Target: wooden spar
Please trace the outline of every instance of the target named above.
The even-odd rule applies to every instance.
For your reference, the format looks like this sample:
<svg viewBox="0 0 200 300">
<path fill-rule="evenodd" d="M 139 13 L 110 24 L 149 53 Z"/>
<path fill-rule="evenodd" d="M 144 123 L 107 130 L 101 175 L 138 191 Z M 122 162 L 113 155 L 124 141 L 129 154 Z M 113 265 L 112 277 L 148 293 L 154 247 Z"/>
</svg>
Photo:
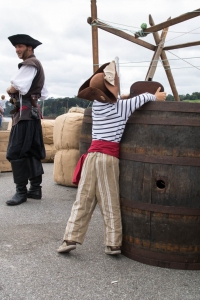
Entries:
<svg viewBox="0 0 200 300">
<path fill-rule="evenodd" d="M 156 47 L 153 45 L 142 40 L 136 39 L 135 37 L 124 32 L 114 28 L 105 23 L 103 23 L 97 20 L 95 20 L 95 23 L 91 20 L 93 19 L 89 17 L 87 20 L 87 22 L 91 25 L 92 25 L 92 21 L 94 25 L 95 24 L 96 25 L 91 27 L 97 27 L 103 30 L 118 36 L 132 42 L 144 47 L 153 51 L 155 51 Z"/>
<path fill-rule="evenodd" d="M 92 39 L 93 57 L 93 70 L 94 74 L 98 69 L 99 67 L 99 63 L 98 46 L 98 28 L 95 26 L 93 26 L 92 29 Z M 97 19 L 97 11 L 96 0 L 91 0 L 91 19 L 92 21 L 96 19 Z"/>
<path fill-rule="evenodd" d="M 198 16 L 200 15 L 200 8 L 196 10 L 191 12 L 186 13 L 170 20 L 168 20 L 159 24 L 152 26 L 146 29 L 145 28 L 145 33 L 151 33 L 156 32 L 165 28 L 185 21 Z"/>
<path fill-rule="evenodd" d="M 187 47 L 196 46 L 200 45 L 200 41 L 195 41 L 197 42 L 192 42 L 188 43 L 180 44 L 169 46 L 164 47 L 163 51 L 164 50 L 170 50 L 183 48 Z"/>
<path fill-rule="evenodd" d="M 170 86 L 173 94 L 176 101 L 180 101 L 180 99 L 176 88 L 176 84 L 175 84 L 173 76 L 171 71 L 169 62 L 167 58 L 166 51 L 165 53 L 164 49 L 163 49 L 160 56 L 161 56 L 163 66 L 165 70 Z M 158 32 L 154 32 L 153 34 L 154 38 L 156 44 L 158 44 L 160 40 L 159 34 Z M 149 24 L 153 26 L 155 24 L 153 19 L 151 15 L 149 15 Z"/>
<path fill-rule="evenodd" d="M 159 58 L 162 52 L 166 36 L 167 36 L 168 31 L 168 27 L 162 31 L 161 38 L 159 40 L 159 44 L 158 42 L 157 48 L 154 54 L 148 71 L 145 80 L 148 81 L 152 81 L 154 75 L 157 67 L 158 61 Z"/>
</svg>

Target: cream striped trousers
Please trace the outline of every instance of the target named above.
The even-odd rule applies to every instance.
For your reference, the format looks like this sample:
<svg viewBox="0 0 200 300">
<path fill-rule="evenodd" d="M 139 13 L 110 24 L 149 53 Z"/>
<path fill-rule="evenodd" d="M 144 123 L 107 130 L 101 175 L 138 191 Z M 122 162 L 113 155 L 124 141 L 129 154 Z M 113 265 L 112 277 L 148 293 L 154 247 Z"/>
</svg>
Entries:
<svg viewBox="0 0 200 300">
<path fill-rule="evenodd" d="M 71 214 L 67 224 L 65 233 L 64 240 L 70 240 L 82 244 L 93 212 L 97 203 L 99 204 L 104 221 L 104 243 L 108 246 L 121 246 L 122 240 L 122 233 L 121 216 L 119 196 L 119 160 L 111 155 L 95 152 L 88 154 L 83 165 L 83 167 L 77 193 L 76 200 L 72 208 Z"/>
</svg>

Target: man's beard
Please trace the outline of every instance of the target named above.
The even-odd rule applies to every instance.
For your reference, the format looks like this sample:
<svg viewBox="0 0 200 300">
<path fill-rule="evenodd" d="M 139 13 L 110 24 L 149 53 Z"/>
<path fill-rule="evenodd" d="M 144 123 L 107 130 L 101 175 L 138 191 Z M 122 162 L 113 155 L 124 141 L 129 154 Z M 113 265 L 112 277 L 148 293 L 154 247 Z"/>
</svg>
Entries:
<svg viewBox="0 0 200 300">
<path fill-rule="evenodd" d="M 25 49 L 22 55 L 22 59 L 26 59 L 27 57 L 27 55 L 26 55 L 28 51 L 28 48 L 26 48 L 26 51 Z"/>
</svg>

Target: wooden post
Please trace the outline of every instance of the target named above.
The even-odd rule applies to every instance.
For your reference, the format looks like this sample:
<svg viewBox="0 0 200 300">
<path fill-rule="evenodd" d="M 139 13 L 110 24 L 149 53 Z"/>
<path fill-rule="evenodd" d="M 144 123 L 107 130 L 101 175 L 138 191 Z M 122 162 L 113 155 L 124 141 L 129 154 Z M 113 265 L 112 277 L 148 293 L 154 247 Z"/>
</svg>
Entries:
<svg viewBox="0 0 200 300">
<path fill-rule="evenodd" d="M 97 26 L 92 26 L 92 38 L 93 56 L 93 72 L 97 72 L 95 71 L 99 68 L 99 64 L 98 47 L 98 30 Z M 91 15 L 92 21 L 96 19 L 97 19 L 97 11 L 96 0 L 91 0 Z"/>
<path fill-rule="evenodd" d="M 199 9 L 183 14 L 180 16 L 166 21 L 156 25 L 151 25 L 153 26 L 145 29 L 145 33 L 149 33 L 156 32 L 163 29 L 164 28 L 177 24 L 198 16 L 200 15 L 200 7 Z"/>
<path fill-rule="evenodd" d="M 116 69 L 119 80 L 119 95 L 121 95 L 120 81 L 120 77 L 119 66 L 119 58 L 117 57 L 115 57 Z"/>
<path fill-rule="evenodd" d="M 170 50 L 183 48 L 187 47 L 196 46 L 200 45 L 200 41 L 194 41 L 196 42 L 191 42 L 182 44 L 178 44 L 164 47 L 164 50 Z"/>
<path fill-rule="evenodd" d="M 173 76 L 171 71 L 169 62 L 167 58 L 166 52 L 163 50 L 162 49 L 161 55 L 162 63 L 166 73 L 171 89 L 173 94 L 176 101 L 180 101 L 180 99 L 176 88 L 176 84 L 175 84 Z M 156 44 L 158 44 L 160 40 L 159 34 L 158 32 L 154 32 L 153 34 Z M 155 24 L 153 19 L 151 15 L 149 15 L 149 22 L 151 26 L 154 26 Z"/>
<path fill-rule="evenodd" d="M 146 81 L 150 81 L 152 80 L 156 70 L 158 62 L 158 60 L 162 52 L 166 36 L 168 31 L 168 27 L 164 29 L 163 30 L 161 36 L 160 40 L 159 38 L 159 43 L 157 44 L 157 48 L 154 54 L 148 71 L 145 79 Z"/>
</svg>

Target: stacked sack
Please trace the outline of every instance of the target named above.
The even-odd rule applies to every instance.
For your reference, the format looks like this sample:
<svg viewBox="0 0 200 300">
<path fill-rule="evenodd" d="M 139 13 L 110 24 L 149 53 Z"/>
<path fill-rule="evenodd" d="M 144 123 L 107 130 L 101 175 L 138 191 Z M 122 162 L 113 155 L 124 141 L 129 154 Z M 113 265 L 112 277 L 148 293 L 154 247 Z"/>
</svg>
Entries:
<svg viewBox="0 0 200 300">
<path fill-rule="evenodd" d="M 84 113 L 84 109 L 79 107 L 73 107 L 67 113 L 57 117 L 55 121 L 53 137 L 54 143 L 56 149 L 56 153 L 54 161 L 54 181 L 59 184 L 67 186 L 76 186 L 72 182 L 73 173 L 80 156 L 79 149 L 79 141 Z"/>
<path fill-rule="evenodd" d="M 6 159 L 6 155 L 8 143 L 9 142 L 10 130 L 1 130 L 0 133 L 0 172 L 3 172 L 12 171 L 11 165 L 9 161 Z"/>
<path fill-rule="evenodd" d="M 43 138 L 46 154 L 46 156 L 44 160 L 42 160 L 42 163 L 53 162 L 54 160 L 55 155 L 56 151 L 53 141 L 53 132 L 54 128 L 55 120 L 50 120 L 42 119 L 41 121 Z"/>
</svg>

